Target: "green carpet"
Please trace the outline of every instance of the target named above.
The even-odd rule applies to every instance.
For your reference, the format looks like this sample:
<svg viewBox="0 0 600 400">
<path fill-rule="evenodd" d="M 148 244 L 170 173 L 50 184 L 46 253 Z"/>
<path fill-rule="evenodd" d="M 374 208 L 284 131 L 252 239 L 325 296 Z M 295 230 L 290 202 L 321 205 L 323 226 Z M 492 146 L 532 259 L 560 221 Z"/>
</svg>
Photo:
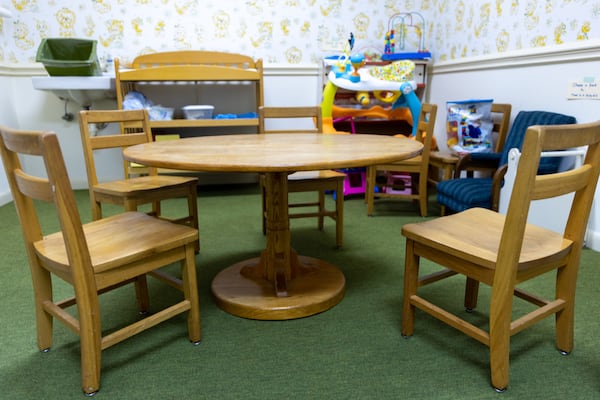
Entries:
<svg viewBox="0 0 600 400">
<path fill-rule="evenodd" d="M 554 345 L 553 319 L 549 319 L 511 338 L 511 383 L 504 395 L 495 393 L 489 383 L 488 348 L 418 311 L 415 334 L 411 339 L 401 338 L 400 331 L 404 241 L 399 232 L 403 223 L 422 220 L 411 202 L 378 201 L 373 218 L 367 217 L 363 199 L 345 200 L 344 249 L 334 250 L 335 234 L 333 222 L 329 220 L 323 233 L 316 229 L 316 221 L 292 220 L 292 245 L 299 253 L 326 260 L 342 269 L 347 281 L 345 298 L 334 308 L 318 315 L 291 321 L 254 321 L 231 316 L 216 307 L 210 293 L 210 281 L 220 270 L 242 259 L 256 256 L 265 244 L 260 225 L 260 198 L 256 186 L 201 187 L 199 199 L 201 251 L 197 258 L 203 340 L 199 347 L 188 343 L 184 316 L 173 319 L 102 352 L 102 387 L 96 399 L 520 399 L 600 399 L 600 328 L 598 286 L 600 279 L 600 254 L 586 249 L 583 253 L 578 284 L 574 352 L 569 356 L 560 356 Z M 55 324 L 54 346 L 47 355 L 37 351 L 31 282 L 20 230 L 13 204 L 0 207 L 0 255 L 0 341 L 0 399 L 81 399 L 78 338 L 59 323 Z M 124 287 L 100 297 L 106 329 L 136 318 L 134 288 Z M 462 305 L 463 280 L 459 278 L 426 288 L 432 298 L 450 298 L 458 311 Z M 180 294 L 151 280 L 151 305 L 159 307 Z M 489 291 L 482 287 L 479 304 L 482 308 L 469 317 L 485 325 L 484 313 Z M 83 219 L 90 220 L 87 191 L 76 192 Z M 166 207 L 173 212 L 186 205 L 176 199 Z M 56 294 L 68 294 L 63 282 L 56 282 Z M 548 278 L 543 293 L 552 292 L 552 279 Z M 526 309 L 527 305 L 517 301 L 515 311 Z M 440 213 L 432 202 L 432 216 Z"/>
</svg>

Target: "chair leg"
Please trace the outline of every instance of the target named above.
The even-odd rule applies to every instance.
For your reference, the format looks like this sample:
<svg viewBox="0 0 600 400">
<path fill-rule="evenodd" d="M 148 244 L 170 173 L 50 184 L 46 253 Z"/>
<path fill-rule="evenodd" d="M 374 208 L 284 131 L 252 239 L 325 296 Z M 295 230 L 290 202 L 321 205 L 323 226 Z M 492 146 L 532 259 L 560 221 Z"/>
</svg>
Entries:
<svg viewBox="0 0 600 400">
<path fill-rule="evenodd" d="M 160 201 L 155 201 L 157 202 L 152 202 L 152 214 L 157 217 L 161 217 L 161 206 Z"/>
<path fill-rule="evenodd" d="M 193 182 L 189 190 L 188 198 L 188 214 L 190 218 L 190 226 L 198 230 L 199 230 L 199 223 L 198 219 L 199 217 L 198 213 L 197 198 L 197 191 L 196 184 L 197 183 Z M 198 253 L 200 249 L 200 243 L 199 238 L 195 245 L 195 252 Z"/>
<path fill-rule="evenodd" d="M 509 344 L 510 338 L 508 332 L 503 336 L 496 332 L 494 335 L 492 329 L 490 332 L 490 359 L 491 379 L 491 383 L 494 389 L 498 392 L 503 392 L 507 389 L 509 381 Z"/>
<path fill-rule="evenodd" d="M 510 343 L 510 327 L 512 315 L 512 304 L 513 300 L 514 286 L 509 287 L 494 288 L 492 293 L 490 305 L 489 338 L 490 363 L 491 375 L 491 383 L 495 390 L 502 393 L 508 387 L 509 381 L 509 365 Z"/>
<path fill-rule="evenodd" d="M 412 179 L 418 179 L 419 184 L 418 188 L 419 200 L 420 213 L 422 217 L 427 217 L 428 213 L 428 183 L 426 174 L 418 174 L 417 177 L 413 177 Z"/>
<path fill-rule="evenodd" d="M 376 168 L 373 166 L 369 166 L 367 169 L 367 183 L 366 187 L 367 215 L 372 217 L 373 213 L 374 199 L 376 172 Z"/>
<path fill-rule="evenodd" d="M 371 189 L 371 184 L 372 184 L 369 178 L 369 168 L 371 167 L 367 167 L 365 174 L 365 189 L 364 204 L 368 204 L 368 194 Z"/>
<path fill-rule="evenodd" d="M 33 286 L 36 290 L 34 292 L 37 338 L 38 349 L 43 352 L 47 352 L 51 348 L 53 341 L 53 316 L 44 310 L 43 303 L 46 301 L 52 301 L 52 281 L 51 274 L 46 270 L 39 266 L 31 267 Z"/>
<path fill-rule="evenodd" d="M 452 178 L 453 172 L 453 166 L 451 165 L 445 165 L 443 168 L 443 175 L 442 180 L 448 180 Z M 445 214 L 445 207 L 444 205 L 440 205 L 440 216 L 444 216 Z"/>
<path fill-rule="evenodd" d="M 401 332 L 402 336 L 407 337 L 412 336 L 414 331 L 415 307 L 411 303 L 411 297 L 417 294 L 420 257 L 414 253 L 414 241 L 407 239 L 406 244 L 405 264 L 404 283 L 403 308 L 402 313 L 402 325 Z"/>
<path fill-rule="evenodd" d="M 182 280 L 184 296 L 190 303 L 190 309 L 187 316 L 188 332 L 189 340 L 193 343 L 198 345 L 201 340 L 201 329 L 200 314 L 199 299 L 197 285 L 196 265 L 195 263 L 194 248 L 188 245 L 186 248 L 186 259 L 181 261 L 182 271 Z"/>
<path fill-rule="evenodd" d="M 336 244 L 337 248 L 342 248 L 343 244 L 343 234 L 344 212 L 344 207 L 343 184 L 344 184 L 343 180 L 338 180 L 336 192 L 336 218 L 335 222 L 336 226 Z"/>
<path fill-rule="evenodd" d="M 556 298 L 564 299 L 566 301 L 565 308 L 558 312 L 555 317 L 556 331 L 556 346 L 562 354 L 568 354 L 572 351 L 574 340 L 574 300 L 575 296 L 578 266 L 575 264 L 561 268 L 557 271 L 556 284 Z M 579 260 L 579 257 L 571 256 L 571 260 Z"/>
<path fill-rule="evenodd" d="M 477 306 L 478 295 L 479 285 L 479 281 L 475 280 L 471 278 L 467 277 L 466 280 L 464 306 L 468 313 L 474 310 Z"/>
<path fill-rule="evenodd" d="M 90 204 L 91 202 L 91 208 L 92 220 L 96 221 L 102 218 L 102 207 L 101 203 L 96 201 L 95 199 L 91 199 Z"/>
<path fill-rule="evenodd" d="M 129 199 L 125 199 L 123 204 L 125 211 L 137 211 L 137 204 L 136 202 Z M 153 208 L 153 213 L 154 211 L 154 206 Z"/>
<path fill-rule="evenodd" d="M 136 298 L 137 299 L 138 309 L 139 313 L 143 315 L 147 313 L 149 309 L 149 295 L 146 274 L 138 276 L 135 280 Z"/>
<path fill-rule="evenodd" d="M 77 296 L 77 300 L 80 330 L 81 373 L 82 381 L 82 390 L 88 396 L 96 393 L 100 387 L 101 361 L 101 333 L 100 310 L 97 294 L 95 291 L 90 291 L 88 296 Z"/>
<path fill-rule="evenodd" d="M 324 223 L 325 203 L 325 195 L 324 190 L 320 189 L 318 192 L 318 210 L 319 214 L 318 219 L 318 229 L 322 231 L 324 227 Z"/>
<path fill-rule="evenodd" d="M 262 227 L 263 235 L 266 235 L 266 196 L 264 182 L 261 180 L 265 177 L 260 177 L 261 181 L 261 185 L 260 183 L 261 188 L 262 208 L 261 218 L 262 220 Z"/>
</svg>

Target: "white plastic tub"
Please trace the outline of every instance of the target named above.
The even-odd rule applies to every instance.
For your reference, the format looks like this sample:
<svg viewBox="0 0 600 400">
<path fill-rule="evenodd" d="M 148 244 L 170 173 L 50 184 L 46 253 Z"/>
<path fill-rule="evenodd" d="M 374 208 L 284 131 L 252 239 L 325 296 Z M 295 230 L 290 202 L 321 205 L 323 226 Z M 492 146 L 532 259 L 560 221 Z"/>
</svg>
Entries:
<svg viewBox="0 0 600 400">
<path fill-rule="evenodd" d="M 189 105 L 182 107 L 182 109 L 185 119 L 211 119 L 214 111 L 214 106 L 210 105 Z"/>
</svg>

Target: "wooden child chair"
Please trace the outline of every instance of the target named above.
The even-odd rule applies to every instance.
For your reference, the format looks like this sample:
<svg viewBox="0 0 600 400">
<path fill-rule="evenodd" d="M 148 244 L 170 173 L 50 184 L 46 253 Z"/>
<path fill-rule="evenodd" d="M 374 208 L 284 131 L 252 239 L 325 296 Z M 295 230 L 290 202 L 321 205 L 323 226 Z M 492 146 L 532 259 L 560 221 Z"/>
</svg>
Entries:
<svg viewBox="0 0 600 400">
<path fill-rule="evenodd" d="M 86 224 L 82 223 L 57 137 L 53 132 L 21 131 L 0 127 L 0 152 L 22 229 L 32 277 L 36 313 L 38 349 L 46 353 L 53 343 L 53 319 L 58 320 L 80 337 L 81 383 L 85 395 L 92 395 L 100 389 L 101 351 L 179 314 L 187 313 L 188 338 L 191 342 L 198 343 L 201 339 L 200 317 L 194 249 L 198 239 L 198 229 L 158 219 L 141 212 L 129 211 Z M 148 290 L 145 277 L 159 268 L 175 263 L 181 264 L 181 278 L 170 277 L 169 283 L 183 291 L 183 299 L 162 310 L 150 313 L 139 321 L 137 315 L 131 317 L 135 322 L 103 336 L 99 295 L 131 282 L 135 283 L 138 305 L 142 313 L 148 313 Z M 38 214 L 39 202 L 53 204 L 61 229 L 55 233 L 45 233 Z M 20 159 L 24 156 L 41 158 L 45 167 L 45 175 L 34 176 L 23 170 Z M 63 300 L 54 300 L 52 277 L 58 277 L 73 287 L 74 296 Z M 65 309 L 75 305 L 77 318 Z M 161 272 L 163 279 L 167 278 L 166 273 Z"/>
<path fill-rule="evenodd" d="M 132 168 L 128 161 L 123 160 L 124 178 L 117 180 L 102 180 L 98 173 L 99 166 L 95 155 L 99 150 L 115 148 L 120 149 L 133 145 L 152 142 L 152 134 L 146 110 L 82 110 L 80 114 L 79 122 L 87 173 L 92 216 L 94 220 L 102 219 L 102 204 L 110 204 L 121 205 L 128 211 L 136 211 L 141 204 L 152 204 L 151 215 L 189 226 L 198 230 L 197 188 L 197 177 L 167 175 L 159 175 L 156 168 Z M 177 218 L 167 218 L 161 212 L 161 201 L 175 198 L 187 198 L 187 215 Z M 122 124 L 120 131 L 116 133 L 92 136 L 90 127 L 97 124 L 111 124 L 114 123 Z M 144 176 L 132 176 L 133 169 L 135 174 L 142 172 Z M 199 251 L 199 241 L 196 246 L 196 251 Z"/>
<path fill-rule="evenodd" d="M 406 246 L 402 319 L 402 336 L 413 336 L 417 308 L 455 328 L 489 347 L 490 359 L 491 384 L 498 391 L 504 391 L 509 383 L 510 337 L 549 316 L 556 317 L 556 347 L 566 355 L 573 349 L 575 291 L 581 251 L 600 170 L 600 121 L 594 123 L 560 125 L 532 126 L 527 129 L 514 187 L 506 215 L 484 208 L 471 208 L 455 214 L 420 223 L 403 225 L 402 235 L 406 237 Z M 471 311 L 477 304 L 479 281 L 491 286 L 489 301 L 489 323 L 487 331 L 468 321 L 468 314 L 461 316 L 433 303 L 432 296 L 427 296 L 424 287 L 456 274 L 466 275 L 465 307 Z M 526 223 L 531 201 L 560 196 L 574 192 L 568 220 L 563 234 Z M 585 161 L 580 167 L 568 171 L 537 175 L 542 151 L 564 150 L 588 145 Z M 549 299 L 526 291 L 517 285 L 548 273 L 554 273 L 554 299 Z M 427 259 L 447 269 L 419 278 L 420 259 Z M 513 300 L 516 296 L 536 306 L 532 311 L 514 312 L 523 315 L 513 320 Z"/>
<path fill-rule="evenodd" d="M 336 226 L 336 247 L 341 248 L 343 244 L 343 185 L 346 174 L 332 170 L 323 170 L 319 171 L 301 171 L 288 175 L 288 193 L 301 192 L 317 192 L 317 200 L 308 202 L 289 202 L 289 209 L 297 209 L 309 207 L 316 207 L 315 211 L 289 212 L 289 218 L 318 218 L 318 228 L 322 231 L 324 224 L 324 218 L 328 217 L 334 219 Z M 305 132 L 322 133 L 322 115 L 320 106 L 312 107 L 259 107 L 259 133 L 270 134 L 279 134 Z M 301 119 L 312 118 L 315 124 L 315 128 L 303 129 L 265 129 L 265 121 L 269 119 Z M 327 191 L 336 192 L 335 210 L 327 210 L 325 202 L 325 195 Z M 264 186 L 261 175 L 261 187 L 263 191 L 263 233 L 266 232 L 264 192 Z"/>
</svg>

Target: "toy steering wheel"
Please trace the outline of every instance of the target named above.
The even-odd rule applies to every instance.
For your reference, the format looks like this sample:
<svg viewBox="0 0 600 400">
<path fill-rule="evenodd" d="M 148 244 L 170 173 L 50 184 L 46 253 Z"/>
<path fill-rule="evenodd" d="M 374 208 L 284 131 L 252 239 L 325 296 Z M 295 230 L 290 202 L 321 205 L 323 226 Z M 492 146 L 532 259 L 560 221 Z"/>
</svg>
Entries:
<svg viewBox="0 0 600 400">
<path fill-rule="evenodd" d="M 387 103 L 393 103 L 401 96 L 401 92 L 399 91 L 374 91 L 373 94 L 376 99 L 382 102 Z"/>
</svg>

